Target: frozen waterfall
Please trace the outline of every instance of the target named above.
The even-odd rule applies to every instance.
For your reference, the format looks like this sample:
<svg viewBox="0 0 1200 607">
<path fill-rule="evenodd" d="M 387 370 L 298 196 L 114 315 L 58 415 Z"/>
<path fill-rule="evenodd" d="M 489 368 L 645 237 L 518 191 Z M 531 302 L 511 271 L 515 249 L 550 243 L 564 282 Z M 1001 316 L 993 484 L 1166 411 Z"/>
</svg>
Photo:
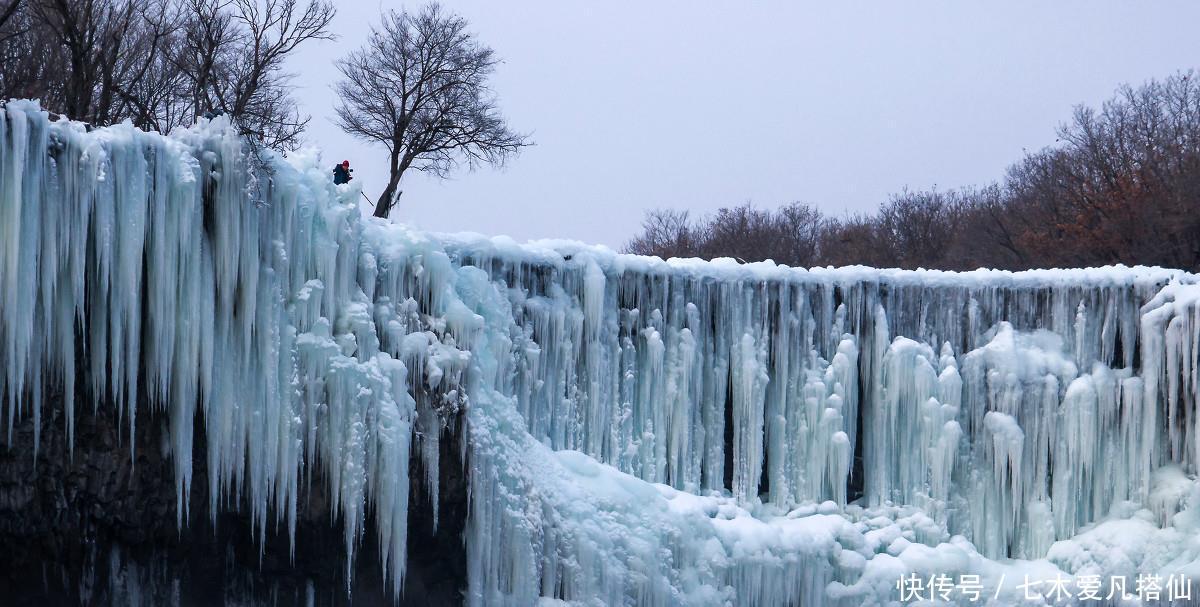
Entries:
<svg viewBox="0 0 1200 607">
<path fill-rule="evenodd" d="M 933 597 L 932 577 L 978 576 L 992 604 L 1032 604 L 1020 582 L 1121 575 L 1200 576 L 1200 411 L 1200 288 L 1196 275 L 1155 268 L 956 273 L 855 268 L 801 270 L 777 266 L 633 257 L 569 242 L 515 243 L 505 239 L 427 234 L 359 216 L 356 185 L 334 186 L 313 153 L 286 158 L 244 147 L 221 118 L 169 136 L 51 120 L 31 102 L 9 102 L 0 114 L 0 384 L 7 449 L 38 451 L 40 441 L 13 442 L 16 421 L 61 407 L 68 436 L 78 407 L 116 406 L 129 437 L 149 418 L 168 423 L 180 524 L 230 508 L 249 511 L 260 539 L 278 525 L 295 535 L 297 495 L 315 482 L 344 526 L 347 572 L 354 558 L 379 558 L 394 597 L 403 593 L 409 527 L 410 457 L 422 461 L 424 493 L 437 499 L 440 430 L 454 419 L 466 420 L 461 441 L 471 495 L 467 530 L 467 601 L 479 605 L 532 605 L 545 598 L 590 605 L 848 605 L 904 603 L 902 578 L 929 580 L 924 597 L 971 604 L 961 592 Z M 187 513 L 197 452 L 206 456 L 208 512 Z M 378 537 L 379 555 L 355 552 L 368 532 Z"/>
</svg>

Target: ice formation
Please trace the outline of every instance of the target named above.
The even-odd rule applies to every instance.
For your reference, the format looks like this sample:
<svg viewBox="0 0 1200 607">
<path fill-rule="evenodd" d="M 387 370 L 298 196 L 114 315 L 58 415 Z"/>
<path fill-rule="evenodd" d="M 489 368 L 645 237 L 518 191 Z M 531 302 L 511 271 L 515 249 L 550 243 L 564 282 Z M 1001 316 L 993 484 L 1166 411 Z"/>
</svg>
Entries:
<svg viewBox="0 0 1200 607">
<path fill-rule="evenodd" d="M 1198 361 L 1200 357 L 1200 287 L 1192 274 L 1154 268 L 958 273 L 850 268 L 801 270 L 772 265 L 641 258 L 568 242 L 517 243 L 467 235 L 431 235 L 359 217 L 355 185 L 333 186 L 312 153 L 287 159 L 246 149 L 220 119 L 166 137 L 123 126 L 95 129 L 49 118 L 30 102 L 9 102 L 0 115 L 0 388 L 9 447 L 16 420 L 62 406 L 68 435 L 78 406 L 118 406 L 131 435 L 147 412 L 168 418 L 181 524 L 187 524 L 194 439 L 206 440 L 210 516 L 225 508 L 249 507 L 261 538 L 275 524 L 294 532 L 298 491 L 318 473 L 344 527 L 348 568 L 363 534 L 376 533 L 392 593 L 403 592 L 411 458 L 422 458 L 429 495 L 436 496 L 440 425 L 462 415 L 471 506 L 467 528 L 468 602 L 479 605 L 536 603 L 672 605 L 900 604 L 904 577 L 929 579 L 924 598 L 975 603 L 932 586 L 936 576 L 979 576 L 992 604 L 1055 604 L 1054 596 L 1030 599 L 1017 584 L 1113 575 L 1200 576 Z"/>
</svg>

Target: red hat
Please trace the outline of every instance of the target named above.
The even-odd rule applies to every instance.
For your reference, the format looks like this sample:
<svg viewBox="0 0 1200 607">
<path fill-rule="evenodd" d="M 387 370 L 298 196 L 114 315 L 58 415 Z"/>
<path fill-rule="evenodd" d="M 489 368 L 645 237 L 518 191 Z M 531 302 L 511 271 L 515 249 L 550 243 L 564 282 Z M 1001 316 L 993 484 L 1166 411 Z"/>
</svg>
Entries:
<svg viewBox="0 0 1200 607">
<path fill-rule="evenodd" d="M 348 167 L 350 164 L 348 160 L 343 160 L 342 165 Z"/>
</svg>

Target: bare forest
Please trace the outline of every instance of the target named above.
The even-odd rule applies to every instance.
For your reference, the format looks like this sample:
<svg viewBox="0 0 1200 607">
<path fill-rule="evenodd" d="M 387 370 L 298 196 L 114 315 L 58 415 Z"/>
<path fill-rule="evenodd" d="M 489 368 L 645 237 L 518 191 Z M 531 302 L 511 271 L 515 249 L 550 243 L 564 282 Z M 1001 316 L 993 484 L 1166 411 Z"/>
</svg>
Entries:
<svg viewBox="0 0 1200 607">
<path fill-rule="evenodd" d="M 311 40 L 330 39 L 328 28 L 334 14 L 333 5 L 317 0 L 0 0 L 0 99 L 37 98 L 45 109 L 96 125 L 108 125 L 128 120 L 140 128 L 167 133 L 176 126 L 189 126 L 202 116 L 226 115 L 250 141 L 278 149 L 296 148 L 310 118 L 299 110 L 285 62 L 297 47 Z"/>
<path fill-rule="evenodd" d="M 695 217 L 686 211 L 660 210 L 647 213 L 642 232 L 625 246 L 628 252 L 665 257 L 730 257 L 748 262 L 768 259 L 794 267 L 861 265 L 888 267 L 963 270 L 984 267 L 1014 269 L 1140 264 L 1200 270 L 1200 88 L 1192 71 L 1136 87 L 1124 86 L 1099 108 L 1079 106 L 1059 130 L 1057 143 L 1018 160 L 996 183 L 953 191 L 905 190 L 884 201 L 875 213 L 844 216 L 823 215 L 814 205 L 796 202 L 771 211 L 746 204 L 722 209 L 707 217 Z"/>
</svg>

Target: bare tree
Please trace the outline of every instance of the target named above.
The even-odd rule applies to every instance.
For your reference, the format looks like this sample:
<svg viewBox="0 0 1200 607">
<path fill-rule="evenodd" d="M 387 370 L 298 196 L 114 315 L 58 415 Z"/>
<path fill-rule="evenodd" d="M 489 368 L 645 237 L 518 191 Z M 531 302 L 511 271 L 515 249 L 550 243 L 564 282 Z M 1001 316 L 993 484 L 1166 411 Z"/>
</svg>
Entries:
<svg viewBox="0 0 1200 607">
<path fill-rule="evenodd" d="M 334 37 L 327 29 L 335 14 L 331 3 L 318 0 L 186 0 L 188 17 L 179 48 L 171 63 L 187 82 L 183 101 L 188 107 L 186 120 L 192 120 L 209 111 L 219 111 L 230 116 L 241 132 L 273 148 L 290 149 L 297 145 L 310 117 L 301 113 L 292 95 L 292 74 L 284 69 L 285 60 L 302 44 L 314 40 L 329 40 Z"/>
<path fill-rule="evenodd" d="M 626 244 L 625 251 L 641 255 L 656 255 L 665 259 L 673 257 L 693 257 L 698 254 L 699 240 L 697 230 L 691 223 L 688 211 L 680 211 L 668 209 L 647 211 L 644 221 L 642 233 Z"/>
<path fill-rule="evenodd" d="M 50 91 L 47 83 L 64 74 L 66 69 L 57 45 L 45 42 L 54 38 L 48 26 L 39 19 L 32 8 L 30 0 L 12 0 L 4 8 L 5 17 L 0 25 L 0 98 L 40 98 L 48 105 L 50 101 Z"/>
<path fill-rule="evenodd" d="M 877 217 L 863 214 L 854 214 L 839 218 L 830 218 L 825 220 L 820 231 L 819 244 L 819 257 L 821 265 L 843 266 L 848 265 L 865 265 L 877 267 L 893 267 L 896 263 L 895 253 Z"/>
<path fill-rule="evenodd" d="M 126 85 L 142 78 L 159 57 L 164 42 L 175 26 L 173 9 L 169 2 L 150 0 L 28 0 L 27 14 L 18 17 L 15 9 L 10 19 L 24 22 L 24 29 L 18 33 L 31 46 L 41 48 L 53 66 L 51 70 L 31 71 L 5 66 L 5 71 L 15 77 L 33 79 L 24 83 L 27 92 L 36 94 L 49 106 L 74 118 L 103 124 L 126 118 L 136 118 L 139 113 L 126 91 Z"/>
<path fill-rule="evenodd" d="M 1200 84 L 1190 70 L 1136 88 L 1124 86 L 1099 108 L 1077 107 L 1070 121 L 1059 129 L 1059 144 L 1027 156 L 1009 170 L 1005 184 L 1005 214 L 1015 229 L 1013 239 L 1034 265 L 1150 264 L 1184 268 L 1200 268 L 1200 129 Z"/>
<path fill-rule="evenodd" d="M 290 92 L 292 75 L 283 69 L 284 60 L 301 44 L 310 40 L 330 40 L 332 36 L 327 29 L 334 15 L 332 4 L 315 0 L 302 5 L 296 0 L 233 0 L 236 21 L 241 22 L 243 33 L 229 69 L 229 77 L 216 80 L 222 87 L 217 90 L 219 108 L 232 115 L 246 134 L 255 135 L 271 147 L 294 148 L 310 118 L 301 114 Z"/>
<path fill-rule="evenodd" d="M 381 27 L 373 28 L 366 45 L 336 63 L 344 78 L 335 87 L 340 99 L 337 109 L 337 121 L 340 127 L 366 141 L 383 143 L 389 154 L 389 181 L 376 203 L 374 216 L 387 217 L 399 197 L 398 185 L 409 168 L 443 177 L 463 162 L 472 168 L 480 164 L 499 164 L 529 144 L 528 137 L 510 130 L 498 109 L 495 97 L 486 84 L 498 61 L 492 49 L 478 42 L 467 29 L 467 21 L 433 3 L 416 13 L 392 11 L 384 15 Z"/>
<path fill-rule="evenodd" d="M 1014 212 L 999 185 L 992 184 L 985 187 L 967 189 L 961 192 L 961 201 L 959 226 L 944 258 L 953 262 L 950 266 L 941 268 L 967 270 L 982 267 L 1013 270 L 1031 267 L 1026 249 L 1018 239 L 1026 219 Z"/>
<path fill-rule="evenodd" d="M 818 209 L 804 203 L 794 202 L 775 211 L 758 209 L 749 203 L 719 209 L 714 215 L 693 221 L 688 212 L 664 209 L 647 212 L 642 227 L 642 233 L 626 244 L 625 250 L 631 253 L 664 257 L 698 257 L 707 258 L 728 257 L 747 262 L 769 259 L 794 267 L 810 266 L 818 260 L 818 246 L 824 222 Z"/>
<path fill-rule="evenodd" d="M 956 192 L 922 191 L 910 191 L 906 189 L 882 206 L 877 216 L 881 234 L 886 240 L 887 249 L 894 255 L 894 265 L 905 269 L 926 268 L 943 268 L 955 263 L 947 257 L 947 252 L 959 231 L 959 221 L 962 204 Z"/>
<path fill-rule="evenodd" d="M 818 262 L 820 232 L 823 222 L 823 216 L 816 207 L 802 202 L 794 202 L 779 209 L 776 214 L 784 234 L 787 252 L 781 256 L 780 262 L 795 267 L 810 267 Z"/>
<path fill-rule="evenodd" d="M 795 265 L 795 261 L 789 258 L 792 243 L 790 236 L 779 216 L 769 210 L 758 209 L 748 202 L 739 206 L 722 208 L 706 221 L 702 229 L 703 243 L 700 248 L 701 255 L 707 258 L 730 257 L 745 262 L 771 259 L 784 264 Z"/>
</svg>

